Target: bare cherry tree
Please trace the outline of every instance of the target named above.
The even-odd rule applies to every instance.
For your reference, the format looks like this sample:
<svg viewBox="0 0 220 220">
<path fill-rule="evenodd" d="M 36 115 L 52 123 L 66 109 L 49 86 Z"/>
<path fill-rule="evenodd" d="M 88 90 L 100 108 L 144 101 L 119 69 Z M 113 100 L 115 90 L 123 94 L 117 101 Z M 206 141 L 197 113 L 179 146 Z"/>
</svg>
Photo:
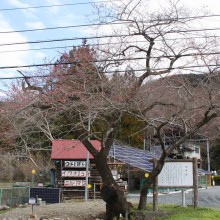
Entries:
<svg viewBox="0 0 220 220">
<path fill-rule="evenodd" d="M 213 119 L 219 116 L 218 62 L 217 44 L 214 37 L 210 38 L 206 35 L 199 36 L 194 27 L 197 23 L 197 17 L 181 6 L 181 1 L 171 1 L 163 7 L 151 10 L 146 1 L 129 0 L 126 4 L 122 1 L 97 7 L 99 19 L 105 18 L 101 22 L 112 22 L 108 27 L 108 37 L 92 48 L 85 43 L 81 46 L 63 54 L 54 66 L 46 70 L 40 70 L 37 74 L 23 73 L 24 77 L 23 81 L 14 86 L 9 102 L 14 110 L 14 118 L 18 123 L 25 125 L 26 131 L 35 128 L 43 133 L 44 137 L 50 139 L 61 137 L 71 133 L 74 138 L 80 139 L 94 157 L 97 168 L 102 178 L 103 185 L 102 190 L 102 196 L 106 204 L 107 219 L 111 220 L 115 216 L 124 215 L 129 210 L 129 206 L 123 193 L 113 178 L 111 171 L 107 163 L 107 159 L 110 149 L 117 137 L 117 133 L 120 127 L 121 118 L 126 115 L 130 115 L 145 124 L 144 128 L 135 132 L 154 130 L 163 152 L 156 167 L 152 171 L 141 191 L 139 209 L 145 209 L 148 189 L 162 169 L 165 161 L 170 152 Z M 163 139 L 164 129 L 177 123 L 182 129 L 183 136 L 167 148 Z M 99 152 L 90 144 L 89 139 L 95 139 L 101 141 L 101 148 Z M 69 128 L 63 133 L 62 126 L 58 122 L 58 118 Z M 89 121 L 92 126 L 87 126 Z"/>
<path fill-rule="evenodd" d="M 218 92 L 219 74 L 219 61 L 218 46 L 215 35 L 206 32 L 204 27 L 199 25 L 202 18 L 207 15 L 205 11 L 200 10 L 200 13 L 188 9 L 183 6 L 183 1 L 166 1 L 159 7 L 155 8 L 154 3 L 140 0 L 130 0 L 130 1 L 111 3 L 111 6 L 107 3 L 97 5 L 98 18 L 102 25 L 98 31 L 98 34 L 105 32 L 108 37 L 100 40 L 98 49 L 106 60 L 110 60 L 110 65 L 106 65 L 106 70 L 109 74 L 113 70 L 119 73 L 125 71 L 134 73 L 134 78 L 133 83 L 129 85 L 130 89 L 126 102 L 129 105 L 125 108 L 127 112 L 146 124 L 145 131 L 153 129 L 163 152 L 160 158 L 157 166 L 153 169 L 141 190 L 141 194 L 139 204 L 139 209 L 144 209 L 146 205 L 147 192 L 156 177 L 160 172 L 168 155 L 178 146 L 195 133 L 201 130 L 201 128 L 219 115 Z M 165 128 L 174 126 L 175 124 L 182 128 L 182 136 L 166 149 L 163 137 Z M 107 28 L 103 28 L 103 24 L 107 24 Z"/>
</svg>

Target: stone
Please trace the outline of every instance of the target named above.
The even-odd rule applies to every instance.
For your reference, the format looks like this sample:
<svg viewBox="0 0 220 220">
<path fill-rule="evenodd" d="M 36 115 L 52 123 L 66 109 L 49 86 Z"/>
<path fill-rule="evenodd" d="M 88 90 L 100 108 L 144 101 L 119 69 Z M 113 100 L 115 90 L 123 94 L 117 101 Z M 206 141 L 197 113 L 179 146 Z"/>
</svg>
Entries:
<svg viewBox="0 0 220 220">
<path fill-rule="evenodd" d="M 37 218 L 37 215 L 33 213 L 33 214 L 30 215 L 30 218 Z"/>
</svg>

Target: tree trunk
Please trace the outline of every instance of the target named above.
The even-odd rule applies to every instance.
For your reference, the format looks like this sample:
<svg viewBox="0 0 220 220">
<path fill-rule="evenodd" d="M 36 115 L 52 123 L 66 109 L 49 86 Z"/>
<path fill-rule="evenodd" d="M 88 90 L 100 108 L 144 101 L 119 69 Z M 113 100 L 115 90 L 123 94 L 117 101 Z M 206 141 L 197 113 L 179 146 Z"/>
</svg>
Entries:
<svg viewBox="0 0 220 220">
<path fill-rule="evenodd" d="M 141 191 L 139 203 L 138 208 L 139 210 L 143 210 L 146 209 L 147 200 L 147 196 L 149 189 L 151 185 L 150 181 L 148 181 L 146 180 L 145 184 L 142 186 Z"/>
<path fill-rule="evenodd" d="M 100 153 L 99 154 L 95 159 L 96 161 L 96 166 L 102 179 L 103 184 L 101 188 L 101 194 L 102 198 L 106 203 L 106 220 L 111 220 L 115 217 L 119 218 L 119 217 L 121 213 L 124 217 L 127 211 L 128 213 L 129 211 L 129 206 L 127 201 L 124 195 L 124 192 L 120 189 L 118 185 L 115 181 L 113 177 L 110 169 L 107 163 L 106 157 Z"/>
<path fill-rule="evenodd" d="M 125 197 L 124 196 L 124 192 L 121 190 L 120 189 L 118 185 L 107 185 L 103 184 L 101 191 L 101 195 L 103 199 L 106 203 L 106 218 L 107 220 L 111 220 L 115 217 L 119 218 L 119 217 L 121 213 L 124 217 L 127 211 L 128 213 L 129 211 L 129 207 Z"/>
</svg>

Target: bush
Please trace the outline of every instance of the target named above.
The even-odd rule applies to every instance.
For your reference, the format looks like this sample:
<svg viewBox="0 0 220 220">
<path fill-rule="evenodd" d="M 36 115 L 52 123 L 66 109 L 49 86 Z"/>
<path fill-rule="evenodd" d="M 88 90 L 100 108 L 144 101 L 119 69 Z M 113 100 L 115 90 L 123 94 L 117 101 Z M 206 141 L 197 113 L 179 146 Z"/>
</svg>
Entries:
<svg viewBox="0 0 220 220">
<path fill-rule="evenodd" d="M 220 183 L 220 176 L 214 176 L 215 185 L 218 185 L 219 187 Z"/>
<path fill-rule="evenodd" d="M 0 166 L 0 182 L 14 182 L 18 181 L 25 182 L 31 182 L 32 178 L 32 169 L 36 169 L 35 181 L 40 182 L 48 182 L 50 179 L 49 171 L 51 167 L 50 155 L 42 156 L 39 152 L 39 154 L 32 155 L 32 159 L 24 158 L 20 158 L 11 154 L 9 155 L 10 154 L 1 155 Z M 36 164 L 38 165 L 36 168 Z"/>
</svg>

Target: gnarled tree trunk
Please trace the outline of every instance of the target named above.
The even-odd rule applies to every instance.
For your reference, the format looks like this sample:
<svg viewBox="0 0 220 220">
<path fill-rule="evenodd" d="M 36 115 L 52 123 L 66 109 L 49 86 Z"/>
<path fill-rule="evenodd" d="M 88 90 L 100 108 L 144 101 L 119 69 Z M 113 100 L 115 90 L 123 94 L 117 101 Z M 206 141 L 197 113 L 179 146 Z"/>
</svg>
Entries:
<svg viewBox="0 0 220 220">
<path fill-rule="evenodd" d="M 124 217 L 127 211 L 128 213 L 129 211 L 129 206 L 127 201 L 124 195 L 124 192 L 120 189 L 118 185 L 115 181 L 113 177 L 110 169 L 107 163 L 106 157 L 103 152 L 100 152 L 95 158 L 97 170 L 98 170 L 100 175 L 102 179 L 103 184 L 101 188 L 101 194 L 102 198 L 106 203 L 106 218 L 107 220 L 111 220 L 115 217 L 119 217 L 121 213 Z"/>
<path fill-rule="evenodd" d="M 149 189 L 152 184 L 153 180 L 151 176 L 151 179 L 149 176 L 149 180 L 148 178 L 143 186 L 142 185 L 141 191 L 139 203 L 138 208 L 140 210 L 142 210 L 146 208 L 147 200 L 147 196 Z"/>
</svg>

